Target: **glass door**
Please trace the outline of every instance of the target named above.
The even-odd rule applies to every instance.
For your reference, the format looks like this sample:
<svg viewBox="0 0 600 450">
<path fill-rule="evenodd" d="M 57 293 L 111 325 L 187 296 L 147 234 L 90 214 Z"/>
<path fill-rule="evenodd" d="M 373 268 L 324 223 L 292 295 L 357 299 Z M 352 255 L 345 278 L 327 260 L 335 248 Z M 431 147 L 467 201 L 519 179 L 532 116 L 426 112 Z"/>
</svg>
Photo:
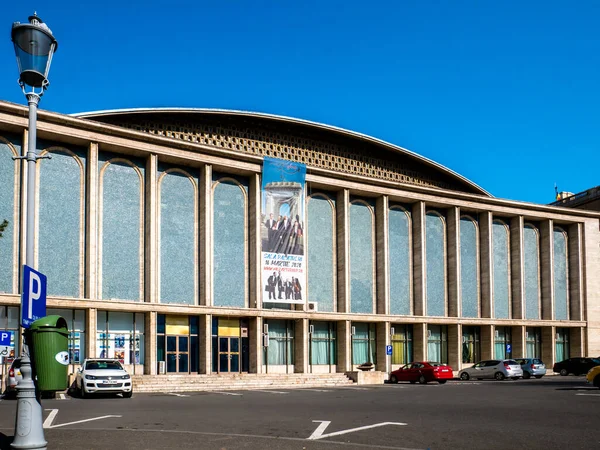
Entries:
<svg viewBox="0 0 600 450">
<path fill-rule="evenodd" d="M 167 347 L 167 373 L 189 373 L 189 336 L 174 336 L 166 335 Z"/>
<path fill-rule="evenodd" d="M 240 372 L 240 337 L 219 337 L 219 373 L 227 373 L 231 372 L 236 373 Z"/>
</svg>

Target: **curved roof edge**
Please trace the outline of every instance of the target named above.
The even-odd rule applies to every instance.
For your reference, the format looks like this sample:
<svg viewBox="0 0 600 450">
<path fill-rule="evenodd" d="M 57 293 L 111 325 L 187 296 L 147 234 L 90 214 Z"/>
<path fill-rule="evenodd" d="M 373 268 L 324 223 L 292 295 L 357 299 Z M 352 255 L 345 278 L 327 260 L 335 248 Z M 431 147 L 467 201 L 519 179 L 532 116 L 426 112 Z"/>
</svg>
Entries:
<svg viewBox="0 0 600 450">
<path fill-rule="evenodd" d="M 475 183 L 447 167 L 421 155 L 407 149 L 371 136 L 361 133 L 334 126 L 312 121 L 266 113 L 262 113 L 239 110 L 235 110 L 204 108 L 162 107 L 155 108 L 129 108 L 86 112 L 69 114 L 69 115 L 77 118 L 90 119 L 105 116 L 111 116 L 131 114 L 158 113 L 187 113 L 210 114 L 225 114 L 266 119 L 314 127 L 377 144 L 407 155 L 414 158 L 455 178 L 469 186 L 477 193 L 490 197 L 494 196 Z"/>
</svg>

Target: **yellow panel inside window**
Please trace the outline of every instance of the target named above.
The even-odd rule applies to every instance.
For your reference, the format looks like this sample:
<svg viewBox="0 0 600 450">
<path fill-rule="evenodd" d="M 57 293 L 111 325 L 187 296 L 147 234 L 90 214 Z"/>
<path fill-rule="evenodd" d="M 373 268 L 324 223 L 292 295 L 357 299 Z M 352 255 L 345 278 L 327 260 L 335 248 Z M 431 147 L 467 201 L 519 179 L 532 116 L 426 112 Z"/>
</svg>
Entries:
<svg viewBox="0 0 600 450">
<path fill-rule="evenodd" d="M 189 326 L 189 320 L 187 316 L 172 316 L 166 315 L 166 334 L 179 335 L 189 335 L 190 331 Z"/>
<path fill-rule="evenodd" d="M 218 319 L 218 335 L 223 336 L 240 337 L 240 323 L 239 319 Z"/>
</svg>

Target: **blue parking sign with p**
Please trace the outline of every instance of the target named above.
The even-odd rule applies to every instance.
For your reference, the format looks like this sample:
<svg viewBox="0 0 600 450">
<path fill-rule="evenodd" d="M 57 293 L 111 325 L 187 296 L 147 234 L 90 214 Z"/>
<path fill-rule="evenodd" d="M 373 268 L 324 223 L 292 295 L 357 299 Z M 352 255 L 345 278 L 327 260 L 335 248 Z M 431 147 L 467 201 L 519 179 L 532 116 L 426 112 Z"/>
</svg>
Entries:
<svg viewBox="0 0 600 450">
<path fill-rule="evenodd" d="M 386 354 L 387 356 L 391 356 L 392 354 L 392 345 L 386 345 Z"/>
<path fill-rule="evenodd" d="M 21 307 L 21 325 L 25 328 L 29 328 L 34 321 L 46 316 L 46 303 L 47 277 L 28 266 L 24 264 L 23 277 L 23 283 Z"/>
<path fill-rule="evenodd" d="M 511 352 L 512 354 L 512 348 L 511 344 L 506 344 L 506 353 L 510 354 Z"/>
</svg>

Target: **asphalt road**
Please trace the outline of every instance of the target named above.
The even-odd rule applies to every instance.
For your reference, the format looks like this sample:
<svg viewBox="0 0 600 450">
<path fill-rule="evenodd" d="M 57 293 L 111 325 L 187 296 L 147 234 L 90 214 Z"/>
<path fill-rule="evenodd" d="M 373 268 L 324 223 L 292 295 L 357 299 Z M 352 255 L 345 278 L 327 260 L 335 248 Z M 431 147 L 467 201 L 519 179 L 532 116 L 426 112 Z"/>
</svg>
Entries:
<svg viewBox="0 0 600 450">
<path fill-rule="evenodd" d="M 88 399 L 43 400 L 45 433 L 49 449 L 200 449 L 219 450 L 242 449 L 431 449 L 595 449 L 600 448 L 600 391 L 585 384 L 584 377 L 552 377 L 539 380 L 449 382 L 443 386 L 432 383 L 425 385 L 404 384 L 339 388 L 212 392 L 173 394 L 134 394 L 133 398 L 108 397 Z M 7 448 L 14 432 L 16 400 L 1 400 L 0 408 L 0 448 Z"/>
</svg>

